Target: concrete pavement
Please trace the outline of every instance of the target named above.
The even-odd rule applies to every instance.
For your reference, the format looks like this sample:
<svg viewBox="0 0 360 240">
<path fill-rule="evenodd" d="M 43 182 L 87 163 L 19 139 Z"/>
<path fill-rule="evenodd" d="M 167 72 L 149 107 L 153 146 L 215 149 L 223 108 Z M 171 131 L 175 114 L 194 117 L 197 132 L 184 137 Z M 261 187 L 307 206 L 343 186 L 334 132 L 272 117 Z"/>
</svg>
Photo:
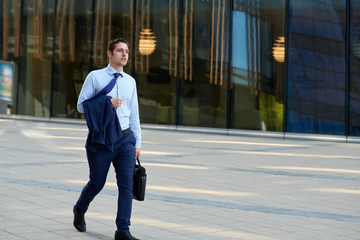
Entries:
<svg viewBox="0 0 360 240">
<path fill-rule="evenodd" d="M 173 240 L 205 240 L 240 239 L 253 240 L 324 239 L 329 240 L 360 239 L 360 145 L 355 143 L 294 140 L 275 138 L 247 137 L 173 131 L 165 131 L 143 128 L 142 162 L 148 172 L 146 200 L 142 202 L 134 201 L 131 233 L 140 239 Z M 88 178 L 88 169 L 84 147 L 87 130 L 85 124 L 73 124 L 0 119 L 0 239 L 8 240 L 33 239 L 114 239 L 117 191 L 113 167 L 109 173 L 107 185 L 92 203 L 86 216 L 87 233 L 79 233 L 72 225 L 72 208 Z"/>
</svg>

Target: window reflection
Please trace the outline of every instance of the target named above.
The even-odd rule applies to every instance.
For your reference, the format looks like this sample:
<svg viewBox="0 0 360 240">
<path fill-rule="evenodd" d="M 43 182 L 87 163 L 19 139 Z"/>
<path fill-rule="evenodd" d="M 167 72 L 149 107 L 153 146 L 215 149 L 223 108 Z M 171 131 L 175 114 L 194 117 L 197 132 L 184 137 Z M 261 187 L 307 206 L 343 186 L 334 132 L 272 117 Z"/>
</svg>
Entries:
<svg viewBox="0 0 360 240">
<path fill-rule="evenodd" d="M 360 18 L 359 14 L 360 8 L 360 1 L 352 0 L 351 3 L 350 28 L 350 80 L 349 115 L 350 123 L 349 130 L 349 134 L 353 136 L 360 136 Z"/>
<path fill-rule="evenodd" d="M 177 54 L 178 44 L 178 17 L 179 5 L 178 0 L 143 0 L 138 2 L 137 9 L 135 48 L 134 64 L 135 71 L 134 75 L 138 85 L 139 105 L 141 122 L 167 124 L 175 124 L 176 85 L 177 64 L 178 58 Z"/>
<path fill-rule="evenodd" d="M 56 8 L 57 10 L 55 18 L 56 24 L 56 30 L 54 60 L 54 78 L 52 88 L 52 116 L 57 117 L 62 117 L 79 118 L 80 116 L 76 109 L 77 97 L 81 91 L 82 84 L 88 73 L 89 69 L 91 31 L 91 18 L 92 0 L 58 0 Z"/>
<path fill-rule="evenodd" d="M 20 0 L 4 0 L 0 2 L 2 9 L 2 13 L 1 11 L 2 19 L 2 33 L 1 44 L 0 46 L 2 50 L 2 60 L 11 60 L 19 56 L 20 48 L 20 40 L 19 36 L 20 34 L 21 2 Z"/>
<path fill-rule="evenodd" d="M 228 50 L 229 44 L 229 18 L 230 2 L 225 0 L 215 1 L 200 1 L 184 0 L 182 44 L 180 71 L 180 89 L 179 124 L 184 125 L 214 127 L 226 127 L 227 97 Z"/>
<path fill-rule="evenodd" d="M 233 128 L 258 130 L 279 131 L 283 131 L 283 104 L 284 88 L 283 90 L 285 67 L 284 63 L 285 57 L 285 49 L 284 45 L 285 41 L 284 33 L 285 25 L 285 1 L 245 1 L 239 0 L 235 2 L 235 11 L 233 12 L 232 77 L 232 90 L 233 94 L 232 105 L 233 122 L 232 123 Z"/>
<path fill-rule="evenodd" d="M 21 0 L 1 0 L 0 5 L 2 10 L 0 12 L 0 21 L 1 31 L 0 40 L 0 47 L 1 51 L 0 55 L 0 59 L 5 60 L 4 62 L 1 62 L 1 73 L 0 86 L 0 114 L 12 114 L 16 113 L 16 94 L 17 96 L 16 89 L 17 89 L 15 80 L 17 67 L 11 62 L 17 61 L 20 54 L 20 34 L 21 4 Z M 8 70 L 10 66 L 11 71 Z"/>
<path fill-rule="evenodd" d="M 104 67 L 108 64 L 107 49 L 107 45 L 111 39 L 118 37 L 124 38 L 130 43 L 129 49 L 131 49 L 131 45 L 133 42 L 132 36 L 133 20 L 133 0 L 129 1 L 103 0 L 96 0 L 95 3 L 95 13 L 94 26 L 92 26 L 94 29 L 93 56 L 93 64 L 95 69 Z M 130 73 L 132 61 L 133 56 L 130 56 L 129 61 L 125 69 L 126 72 Z"/>
<path fill-rule="evenodd" d="M 50 117 L 50 97 L 51 93 L 50 88 L 52 67 L 51 62 L 53 46 L 54 17 L 55 1 L 30 0 L 28 1 L 23 1 L 23 9 L 21 29 L 21 38 L 22 42 L 21 51 L 20 67 L 18 100 L 22 104 L 17 104 L 18 108 L 18 114 L 46 117 Z"/>
<path fill-rule="evenodd" d="M 339 1 L 335 3 L 332 1 L 316 1 L 300 0 L 298 1 L 290 1 L 289 47 L 288 82 L 288 86 L 287 131 L 292 132 L 329 134 L 338 134 L 343 135 L 345 130 L 345 27 L 345 1 Z"/>
</svg>

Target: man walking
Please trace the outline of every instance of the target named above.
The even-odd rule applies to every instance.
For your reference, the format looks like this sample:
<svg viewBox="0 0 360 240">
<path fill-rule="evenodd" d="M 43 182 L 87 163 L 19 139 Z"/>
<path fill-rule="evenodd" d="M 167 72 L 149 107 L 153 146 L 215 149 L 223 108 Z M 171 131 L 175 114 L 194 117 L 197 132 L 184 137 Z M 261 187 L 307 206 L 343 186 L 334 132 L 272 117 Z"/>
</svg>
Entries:
<svg viewBox="0 0 360 240">
<path fill-rule="evenodd" d="M 115 240 L 134 240 L 138 239 L 131 235 L 129 230 L 132 206 L 133 182 L 132 177 L 135 164 L 135 159 L 140 156 L 141 140 L 141 131 L 139 118 L 137 92 L 136 83 L 134 79 L 123 71 L 123 67 L 127 64 L 129 53 L 128 42 L 121 38 L 117 38 L 109 42 L 107 52 L 109 63 L 106 68 L 95 70 L 89 73 L 84 83 L 78 99 L 77 108 L 80 113 L 85 113 L 86 118 L 89 129 L 89 134 L 86 143 L 86 150 L 89 167 L 89 181 L 83 189 L 80 196 L 73 209 L 74 217 L 74 227 L 81 232 L 86 232 L 86 225 L 84 217 L 90 203 L 94 198 L 102 189 L 106 181 L 107 174 L 112 162 L 115 169 L 118 188 L 118 207 L 116 221 L 117 229 L 115 233 Z"/>
</svg>

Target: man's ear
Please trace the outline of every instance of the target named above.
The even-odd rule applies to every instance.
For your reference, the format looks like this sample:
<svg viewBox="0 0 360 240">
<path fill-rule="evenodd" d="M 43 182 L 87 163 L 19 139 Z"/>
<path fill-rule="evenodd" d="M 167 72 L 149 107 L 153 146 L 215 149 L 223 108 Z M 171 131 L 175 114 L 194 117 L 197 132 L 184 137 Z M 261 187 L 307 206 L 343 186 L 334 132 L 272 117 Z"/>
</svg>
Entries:
<svg viewBox="0 0 360 240">
<path fill-rule="evenodd" d="M 109 58 L 110 57 L 112 56 L 112 52 L 109 50 L 107 50 L 107 54 Z"/>
</svg>

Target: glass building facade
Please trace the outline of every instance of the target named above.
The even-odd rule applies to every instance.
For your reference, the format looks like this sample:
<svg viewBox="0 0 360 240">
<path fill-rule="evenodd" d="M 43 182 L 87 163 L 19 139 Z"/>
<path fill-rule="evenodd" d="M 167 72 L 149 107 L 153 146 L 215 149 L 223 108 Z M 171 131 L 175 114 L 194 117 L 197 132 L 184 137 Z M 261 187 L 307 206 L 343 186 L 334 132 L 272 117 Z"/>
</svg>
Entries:
<svg viewBox="0 0 360 240">
<path fill-rule="evenodd" d="M 348 136 L 360 136 L 360 14 L 360 0 L 133 0 L 125 1 L 103 0 L 0 0 L 0 113 L 45 117 L 77 119 L 82 117 L 76 110 L 76 102 L 83 83 L 89 71 L 104 67 L 108 64 L 106 45 L 112 38 L 123 37 L 130 42 L 130 60 L 124 70 L 137 80 L 141 122 L 172 125 L 298 133 L 325 134 Z"/>
</svg>

